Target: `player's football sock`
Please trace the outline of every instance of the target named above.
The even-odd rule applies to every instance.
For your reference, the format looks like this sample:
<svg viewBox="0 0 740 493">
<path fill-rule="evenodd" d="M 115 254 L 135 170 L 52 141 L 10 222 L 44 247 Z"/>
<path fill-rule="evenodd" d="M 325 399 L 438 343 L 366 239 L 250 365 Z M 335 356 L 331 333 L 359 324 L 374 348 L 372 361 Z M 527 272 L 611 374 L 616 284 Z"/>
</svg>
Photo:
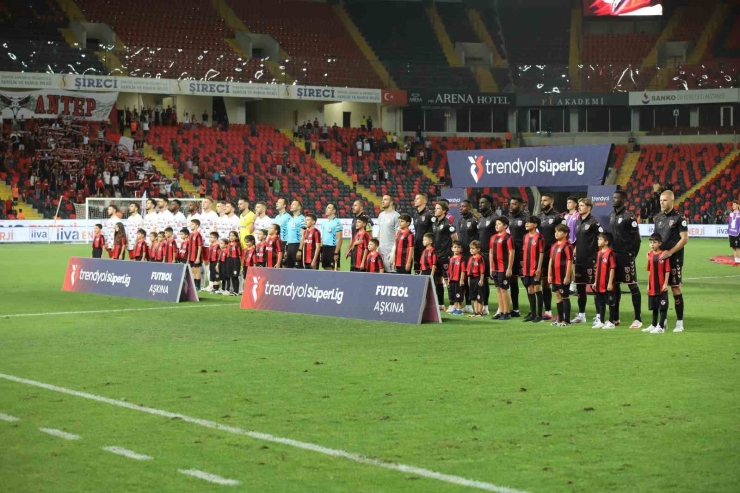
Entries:
<svg viewBox="0 0 740 493">
<path fill-rule="evenodd" d="M 683 294 L 674 295 L 674 301 L 677 321 L 683 321 L 684 309 L 684 305 Z"/>
<path fill-rule="evenodd" d="M 199 279 L 194 279 L 194 283 L 195 283 L 196 290 L 200 290 L 201 286 L 201 280 Z"/>
<path fill-rule="evenodd" d="M 635 314 L 635 320 L 641 321 L 641 293 L 638 285 L 633 283 L 630 287 L 631 294 L 633 307 Z"/>
<path fill-rule="evenodd" d="M 543 288 L 542 292 L 542 296 L 544 303 L 544 309 L 547 313 L 548 312 L 552 311 L 552 290 L 549 286 L 548 288 Z"/>
<path fill-rule="evenodd" d="M 519 309 L 519 286 L 517 277 L 511 277 L 510 287 L 512 304 L 512 310 L 518 313 Z"/>
<path fill-rule="evenodd" d="M 563 306 L 563 302 L 561 301 L 562 302 L 557 302 L 557 310 L 558 320 L 560 321 L 564 320 L 564 313 Z"/>
<path fill-rule="evenodd" d="M 654 327 L 657 326 L 658 322 L 658 317 L 659 311 L 657 310 L 653 310 L 652 315 L 652 324 L 650 324 Z"/>
<path fill-rule="evenodd" d="M 229 289 L 229 279 L 230 278 L 226 277 L 222 279 L 222 284 L 221 282 L 222 290 L 224 291 L 228 291 Z"/>
<path fill-rule="evenodd" d="M 609 305 L 609 322 L 614 323 L 619 318 L 616 318 L 616 307 L 613 303 L 612 305 Z"/>
<path fill-rule="evenodd" d="M 238 277 L 233 277 L 231 278 L 231 282 L 230 291 L 236 293 L 240 292 L 239 291 L 239 277 L 237 276 Z"/>
<path fill-rule="evenodd" d="M 536 316 L 541 318 L 543 314 L 543 296 L 542 292 L 539 291 L 535 293 L 537 312 L 536 311 Z"/>
<path fill-rule="evenodd" d="M 576 285 L 578 297 L 578 305 L 579 313 L 585 313 L 587 304 L 586 285 L 584 284 L 578 284 Z"/>
<path fill-rule="evenodd" d="M 614 300 L 614 310 L 615 318 L 611 321 L 615 320 L 619 320 L 619 313 L 621 301 L 621 289 L 620 285 L 615 285 Z"/>
<path fill-rule="evenodd" d="M 444 288 L 443 284 L 435 284 L 435 288 L 437 297 L 438 305 L 442 306 L 443 304 L 444 306 Z"/>
<path fill-rule="evenodd" d="M 598 309 L 599 319 L 602 323 L 606 321 L 605 319 L 606 305 L 604 304 L 600 304 L 598 307 Z"/>
<path fill-rule="evenodd" d="M 660 319 L 661 327 L 665 328 L 667 323 L 667 320 L 668 308 L 666 304 L 665 308 L 661 308 L 660 313 Z"/>
<path fill-rule="evenodd" d="M 563 301 L 563 308 L 565 319 L 564 319 L 566 323 L 570 323 L 571 317 L 571 302 L 570 298 L 565 298 Z"/>
<path fill-rule="evenodd" d="M 536 316 L 537 312 L 536 309 L 536 297 L 534 293 L 528 293 L 528 298 L 530 306 L 530 315 L 532 318 Z"/>
</svg>

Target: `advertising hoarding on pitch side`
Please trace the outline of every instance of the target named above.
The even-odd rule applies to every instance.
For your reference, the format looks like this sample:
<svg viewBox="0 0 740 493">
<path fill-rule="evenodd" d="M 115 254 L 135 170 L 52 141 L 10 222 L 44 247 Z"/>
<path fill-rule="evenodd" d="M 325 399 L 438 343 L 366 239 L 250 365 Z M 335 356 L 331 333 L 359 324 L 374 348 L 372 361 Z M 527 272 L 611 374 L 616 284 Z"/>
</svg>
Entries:
<svg viewBox="0 0 740 493">
<path fill-rule="evenodd" d="M 424 322 L 441 322 L 433 283 L 430 276 L 406 276 L 391 274 L 374 274 L 359 272 L 343 272 L 288 269 L 252 268 L 247 271 L 241 305 L 242 309 L 254 309 L 399 323 L 416 324 Z"/>
<path fill-rule="evenodd" d="M 527 148 L 463 151 L 447 151 L 452 180 L 452 185 L 456 188 L 467 188 L 540 186 L 555 187 L 583 187 L 602 184 L 612 145 L 608 144 L 593 145 L 536 147 Z"/>
<path fill-rule="evenodd" d="M 593 206 L 591 213 L 600 223 L 604 231 L 611 232 L 610 223 L 610 214 L 614 210 L 611 204 L 613 195 L 617 189 L 617 185 L 603 185 L 599 186 L 588 186 L 587 196 L 591 199 Z"/>
<path fill-rule="evenodd" d="M 189 301 L 199 301 L 189 265 L 154 262 L 144 262 L 74 257 L 70 257 L 63 283 L 63 291 L 172 302 Z"/>
</svg>

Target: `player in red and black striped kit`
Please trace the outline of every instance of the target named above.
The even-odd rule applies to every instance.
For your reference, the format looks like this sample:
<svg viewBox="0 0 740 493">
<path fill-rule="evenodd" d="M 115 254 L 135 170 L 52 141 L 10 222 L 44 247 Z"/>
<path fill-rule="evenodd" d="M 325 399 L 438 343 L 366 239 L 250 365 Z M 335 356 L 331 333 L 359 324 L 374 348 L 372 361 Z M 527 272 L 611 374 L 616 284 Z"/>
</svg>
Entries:
<svg viewBox="0 0 740 493">
<path fill-rule="evenodd" d="M 188 263 L 191 267 L 194 283 L 197 290 L 200 290 L 201 286 L 201 269 L 200 269 L 203 258 L 203 237 L 199 231 L 200 225 L 200 220 L 196 219 L 192 219 L 189 224 L 190 232 L 191 230 L 188 241 Z"/>
<path fill-rule="evenodd" d="M 369 240 L 368 245 L 368 253 L 366 257 L 365 271 L 371 273 L 384 273 L 383 260 L 382 256 L 378 250 L 379 248 L 379 241 L 373 238 Z"/>
<path fill-rule="evenodd" d="M 268 268 L 280 268 L 283 256 L 283 251 L 282 244 L 280 240 L 280 226 L 276 224 L 271 224 L 269 231 L 269 235 L 265 243 L 265 266 Z"/>
<path fill-rule="evenodd" d="M 255 239 L 253 235 L 247 235 L 244 239 L 245 244 L 245 248 L 243 254 L 243 277 L 246 281 L 249 267 L 255 266 L 256 260 L 256 256 Z"/>
<path fill-rule="evenodd" d="M 462 254 L 463 245 L 461 241 L 454 241 L 452 248 L 453 256 L 450 258 L 447 272 L 448 274 L 448 294 L 450 302 L 454 307 L 451 315 L 462 315 L 463 313 L 465 298 L 465 291 L 463 287 L 466 281 L 465 276 L 467 266 L 465 259 Z"/>
<path fill-rule="evenodd" d="M 392 257 L 392 265 L 395 269 L 396 273 L 403 274 L 410 274 L 413 266 L 414 254 L 414 235 L 409 228 L 411 221 L 409 214 L 401 214 L 399 217 L 399 224 L 401 229 L 396 233 L 394 250 Z"/>
<path fill-rule="evenodd" d="M 424 249 L 419 259 L 419 270 L 421 275 L 431 276 L 435 276 L 437 265 L 437 256 L 433 245 L 434 241 L 434 233 L 425 233 L 422 242 Z"/>
<path fill-rule="evenodd" d="M 664 333 L 666 328 L 667 320 L 667 314 L 669 306 L 668 301 L 668 288 L 671 270 L 671 259 L 667 258 L 663 259 L 662 238 L 660 234 L 655 233 L 648 238 L 651 250 L 647 256 L 648 286 L 649 304 L 649 308 L 652 312 L 653 317 L 651 325 L 642 330 L 643 332 L 654 333 Z M 660 314 L 660 322 L 658 317 Z"/>
<path fill-rule="evenodd" d="M 102 253 L 106 243 L 105 237 L 102 233 L 102 224 L 95 224 L 94 231 L 94 237 L 92 245 L 92 258 L 102 258 Z"/>
<path fill-rule="evenodd" d="M 558 320 L 553 322 L 551 325 L 556 326 L 570 326 L 570 318 L 571 304 L 569 296 L 570 294 L 570 283 L 572 279 L 573 269 L 573 247 L 568 241 L 568 237 L 570 233 L 570 228 L 564 224 L 559 224 L 555 229 L 555 237 L 556 243 L 551 247 L 550 258 L 550 262 L 548 270 L 548 280 L 556 293 Z"/>
<path fill-rule="evenodd" d="M 229 296 L 237 296 L 240 290 L 239 280 L 239 276 L 241 269 L 242 250 L 238 232 L 232 230 L 229 234 L 229 241 L 227 249 L 227 271 L 229 278 Z"/>
<path fill-rule="evenodd" d="M 139 261 L 143 261 L 148 259 L 150 255 L 146 242 L 146 231 L 143 229 L 138 229 L 136 236 L 136 242 L 134 247 L 133 254 L 131 260 Z"/>
<path fill-rule="evenodd" d="M 598 242 L 599 250 L 595 266 L 594 284 L 591 286 L 595 296 L 596 308 L 600 318 L 593 324 L 593 328 L 615 329 L 615 301 L 614 288 L 616 265 L 616 257 L 614 252 L 611 247 L 613 240 L 613 235 L 607 232 L 599 233 Z M 605 322 L 605 314 L 607 304 L 609 307 L 609 321 Z"/>
<path fill-rule="evenodd" d="M 481 253 L 481 242 L 477 240 L 473 240 L 470 244 L 470 256 L 466 270 L 468 277 L 469 287 L 473 304 L 474 313 L 468 317 L 472 318 L 482 318 L 484 315 L 484 283 L 487 282 L 486 271 L 486 263 Z"/>
<path fill-rule="evenodd" d="M 304 269 L 310 269 L 319 270 L 319 260 L 322 244 L 320 231 L 315 226 L 317 219 L 316 214 L 308 214 L 305 219 L 306 225 L 299 245 L 299 249 L 302 253 L 301 257 Z"/>
<path fill-rule="evenodd" d="M 346 258 L 351 257 L 350 271 L 363 271 L 364 269 L 368 248 L 368 244 L 370 239 L 370 235 L 366 230 L 366 226 L 370 219 L 365 215 L 360 215 L 355 218 L 355 222 L 358 229 L 354 236 L 352 245 L 346 255 Z"/>
<path fill-rule="evenodd" d="M 189 241 L 190 231 L 186 228 L 181 228 L 180 233 L 181 243 L 177 255 L 177 263 L 187 263 L 189 256 Z"/>
<path fill-rule="evenodd" d="M 505 321 L 511 319 L 510 306 L 510 300 L 508 291 L 510 287 L 510 280 L 513 274 L 515 258 L 514 240 L 511 234 L 506 231 L 509 226 L 509 219 L 503 216 L 496 219 L 496 228 L 497 234 L 491 237 L 489 245 L 489 260 L 491 271 L 491 277 L 497 289 L 498 311 L 491 319 Z"/>
<path fill-rule="evenodd" d="M 168 263 L 175 263 L 177 260 L 178 252 L 177 247 L 173 233 L 173 228 L 167 227 L 165 230 L 164 254 L 163 258 L 163 262 Z"/>
<path fill-rule="evenodd" d="M 543 272 L 545 241 L 542 234 L 537 231 L 541 223 L 540 217 L 535 216 L 530 216 L 526 221 L 525 227 L 527 232 L 523 240 L 522 263 L 522 281 L 527 290 L 528 298 L 530 305 L 530 313 L 522 320 L 525 322 L 531 322 L 538 323 L 542 321 L 543 311 L 543 295 L 541 285 L 541 281 Z"/>
<path fill-rule="evenodd" d="M 212 284 L 211 293 L 216 294 L 220 289 L 220 269 L 218 269 L 220 258 L 219 232 L 212 232 L 208 235 L 210 239 L 208 248 L 206 250 L 205 259 L 208 263 L 209 269 L 209 278 Z"/>
<path fill-rule="evenodd" d="M 113 248 L 110 253 L 110 258 L 117 260 L 124 260 L 127 249 L 127 240 L 125 228 L 123 224 L 119 222 L 115 224 L 114 229 L 114 237 Z"/>
<path fill-rule="evenodd" d="M 266 258 L 265 254 L 266 240 L 268 235 L 266 230 L 256 230 L 255 233 L 255 267 L 265 267 L 266 263 L 265 258 Z"/>
</svg>

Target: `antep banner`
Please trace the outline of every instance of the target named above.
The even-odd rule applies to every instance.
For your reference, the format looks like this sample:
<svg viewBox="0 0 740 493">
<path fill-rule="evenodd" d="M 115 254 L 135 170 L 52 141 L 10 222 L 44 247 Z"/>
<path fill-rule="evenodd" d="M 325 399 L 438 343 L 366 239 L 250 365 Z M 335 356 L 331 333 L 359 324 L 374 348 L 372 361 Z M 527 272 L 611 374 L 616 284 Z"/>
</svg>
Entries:
<svg viewBox="0 0 740 493">
<path fill-rule="evenodd" d="M 100 93 L 88 93 L 60 90 L 38 90 L 34 91 L 12 92 L 6 91 L 0 92 L 0 115 L 4 118 L 10 120 L 23 118 L 27 119 L 36 118 L 36 119 L 66 117 L 95 121 L 103 121 L 108 119 L 118 96 L 118 92 Z"/>
<path fill-rule="evenodd" d="M 447 151 L 453 187 L 457 188 L 474 187 L 511 187 L 534 186 L 563 187 L 583 187 L 602 184 L 612 147 L 611 143 L 596 145 L 535 147 L 510 149 L 462 151 Z"/>
<path fill-rule="evenodd" d="M 98 294 L 103 295 L 171 302 L 190 301 L 199 301 L 189 265 L 154 262 L 144 262 L 72 257 L 69 260 L 63 284 L 63 291 Z"/>
<path fill-rule="evenodd" d="M 611 232 L 610 223 L 610 215 L 613 210 L 611 203 L 613 194 L 617 189 L 617 185 L 604 185 L 600 186 L 588 186 L 587 196 L 591 199 L 593 206 L 591 213 L 600 223 L 604 231 Z"/>
<path fill-rule="evenodd" d="M 366 320 L 413 324 L 425 322 L 441 322 L 431 277 L 421 276 L 304 270 L 259 268 L 251 267 L 245 280 L 241 308 L 339 317 Z"/>
</svg>

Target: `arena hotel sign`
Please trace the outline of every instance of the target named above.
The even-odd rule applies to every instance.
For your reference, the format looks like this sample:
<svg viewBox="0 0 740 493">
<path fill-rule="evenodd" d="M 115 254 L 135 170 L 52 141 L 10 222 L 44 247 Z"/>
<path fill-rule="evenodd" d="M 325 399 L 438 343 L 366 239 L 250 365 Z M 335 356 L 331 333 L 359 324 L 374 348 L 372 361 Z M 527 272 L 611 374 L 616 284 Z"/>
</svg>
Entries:
<svg viewBox="0 0 740 493">
<path fill-rule="evenodd" d="M 517 106 L 522 107 L 578 107 L 601 106 L 624 106 L 628 105 L 629 99 L 627 93 L 562 93 L 564 94 L 554 93 L 547 94 L 539 93 L 517 94 Z"/>
<path fill-rule="evenodd" d="M 433 107 L 468 106 L 512 106 L 514 103 L 514 94 L 458 93 L 435 93 L 413 92 L 408 93 L 408 103 L 414 105 L 420 105 Z"/>
</svg>

